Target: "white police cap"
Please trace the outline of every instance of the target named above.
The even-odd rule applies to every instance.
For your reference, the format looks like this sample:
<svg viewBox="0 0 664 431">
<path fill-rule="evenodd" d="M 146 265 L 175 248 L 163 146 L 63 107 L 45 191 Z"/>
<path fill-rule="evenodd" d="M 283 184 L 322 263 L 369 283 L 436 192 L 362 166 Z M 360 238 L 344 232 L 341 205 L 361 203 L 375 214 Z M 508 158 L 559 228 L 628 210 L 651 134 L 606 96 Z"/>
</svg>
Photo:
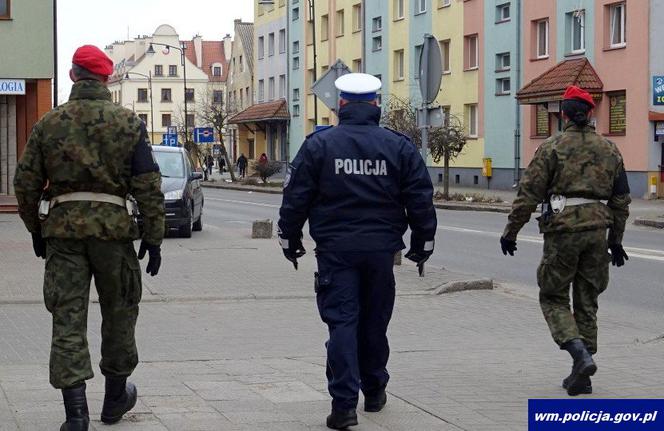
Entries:
<svg viewBox="0 0 664 431">
<path fill-rule="evenodd" d="M 335 86 L 341 93 L 341 98 L 352 101 L 357 100 L 374 100 L 377 96 L 377 92 L 381 89 L 382 85 L 381 81 L 376 77 L 372 75 L 363 73 L 351 73 L 339 77 L 335 82 Z"/>
</svg>

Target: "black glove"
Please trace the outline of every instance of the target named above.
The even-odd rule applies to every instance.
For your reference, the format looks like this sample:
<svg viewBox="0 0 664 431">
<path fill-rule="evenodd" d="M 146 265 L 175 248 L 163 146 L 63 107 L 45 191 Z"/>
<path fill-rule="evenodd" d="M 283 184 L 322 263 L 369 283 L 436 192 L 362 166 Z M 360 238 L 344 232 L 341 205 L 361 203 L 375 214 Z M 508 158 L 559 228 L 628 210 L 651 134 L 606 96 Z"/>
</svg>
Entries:
<svg viewBox="0 0 664 431">
<path fill-rule="evenodd" d="M 303 246 L 302 241 L 302 234 L 298 237 L 290 238 L 285 238 L 280 236 L 280 243 L 282 247 L 283 252 L 286 259 L 293 263 L 295 270 L 299 269 L 297 260 L 306 254 L 306 251 Z"/>
<path fill-rule="evenodd" d="M 514 256 L 514 252 L 517 251 L 517 245 L 516 241 L 513 241 L 505 238 L 501 236 L 500 241 L 502 251 L 505 256 L 509 253 L 510 256 Z"/>
<path fill-rule="evenodd" d="M 424 264 L 430 257 L 433 253 L 434 249 L 434 240 L 428 241 L 424 241 L 411 237 L 411 246 L 409 250 L 404 257 L 416 263 L 418 268 L 419 275 L 422 277 L 424 274 Z"/>
<path fill-rule="evenodd" d="M 142 240 L 140 246 L 138 255 L 138 259 L 143 259 L 147 251 L 149 255 L 148 263 L 146 268 L 146 272 L 152 276 L 156 276 L 160 268 L 161 262 L 161 253 L 160 246 L 150 244 L 144 240 Z"/>
<path fill-rule="evenodd" d="M 36 257 L 44 259 L 46 258 L 46 242 L 42 236 L 40 232 L 36 233 L 31 233 L 32 237 L 33 249 Z"/>
<path fill-rule="evenodd" d="M 625 264 L 625 260 L 629 260 L 629 258 L 621 244 L 609 244 L 609 248 L 611 252 L 612 262 L 613 266 L 621 267 Z"/>
</svg>

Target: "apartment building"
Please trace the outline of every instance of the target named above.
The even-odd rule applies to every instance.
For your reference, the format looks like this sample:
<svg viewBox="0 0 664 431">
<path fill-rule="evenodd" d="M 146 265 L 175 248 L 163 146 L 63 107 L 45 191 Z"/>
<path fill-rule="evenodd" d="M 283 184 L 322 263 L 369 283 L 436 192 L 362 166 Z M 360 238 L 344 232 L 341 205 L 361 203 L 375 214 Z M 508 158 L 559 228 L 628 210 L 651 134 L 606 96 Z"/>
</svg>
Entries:
<svg viewBox="0 0 664 431">
<path fill-rule="evenodd" d="M 254 42 L 254 24 L 235 19 L 234 24 L 234 37 L 232 45 L 229 76 L 227 82 L 227 94 L 226 99 L 228 116 L 230 118 L 250 107 L 254 104 L 254 60 L 253 56 Z M 255 148 L 253 134 L 248 128 L 238 124 L 229 124 L 229 131 L 230 140 L 229 151 L 234 160 L 243 152 L 249 159 L 255 159 Z M 241 145 L 244 151 L 238 151 Z"/>
</svg>

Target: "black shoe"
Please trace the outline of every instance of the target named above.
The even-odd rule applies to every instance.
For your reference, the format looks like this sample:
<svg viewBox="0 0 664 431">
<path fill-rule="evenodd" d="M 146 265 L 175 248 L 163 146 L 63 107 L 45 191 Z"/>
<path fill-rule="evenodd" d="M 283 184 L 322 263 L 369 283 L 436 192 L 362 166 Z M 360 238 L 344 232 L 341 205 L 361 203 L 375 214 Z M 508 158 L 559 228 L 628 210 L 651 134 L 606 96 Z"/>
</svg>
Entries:
<svg viewBox="0 0 664 431">
<path fill-rule="evenodd" d="M 88 431 L 89 425 L 89 415 L 86 394 L 86 384 L 84 383 L 78 386 L 62 390 L 63 398 L 66 414 L 66 421 L 61 426 L 60 431 Z"/>
<path fill-rule="evenodd" d="M 590 377 L 587 377 L 583 382 L 583 387 L 580 393 L 578 394 L 592 394 L 592 383 Z M 568 389 L 571 375 L 569 376 L 563 380 L 562 385 L 563 389 Z"/>
<path fill-rule="evenodd" d="M 106 377 L 104 402 L 101 417 L 102 422 L 108 424 L 112 424 L 121 420 L 124 414 L 130 411 L 135 405 L 137 401 L 137 390 L 134 384 L 126 382 L 126 377 Z"/>
<path fill-rule="evenodd" d="M 380 412 L 386 404 L 387 400 L 385 389 L 381 389 L 375 396 L 371 396 L 365 395 L 364 411 L 368 412 Z"/>
<path fill-rule="evenodd" d="M 340 411 L 333 408 L 330 415 L 327 418 L 326 424 L 328 428 L 334 429 L 341 430 L 345 429 L 350 426 L 358 425 L 357 415 L 355 409 Z"/>
<path fill-rule="evenodd" d="M 569 352 L 573 359 L 573 367 L 570 375 L 567 380 L 567 391 L 569 396 L 575 396 L 583 393 L 587 386 L 588 379 L 597 372 L 597 367 L 588 351 L 584 342 L 580 339 L 573 339 L 560 347 Z"/>
</svg>

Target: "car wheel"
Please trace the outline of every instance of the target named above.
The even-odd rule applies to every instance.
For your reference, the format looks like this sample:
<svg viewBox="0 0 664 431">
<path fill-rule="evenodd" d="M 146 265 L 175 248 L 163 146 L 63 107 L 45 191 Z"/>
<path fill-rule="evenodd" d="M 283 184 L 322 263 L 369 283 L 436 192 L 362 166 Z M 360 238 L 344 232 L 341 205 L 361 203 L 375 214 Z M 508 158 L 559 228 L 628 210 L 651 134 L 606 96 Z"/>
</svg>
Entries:
<svg viewBox="0 0 664 431">
<path fill-rule="evenodd" d="M 179 236 L 185 238 L 190 238 L 192 235 L 192 218 L 193 216 L 191 212 L 190 213 L 187 222 L 179 227 Z"/>
<path fill-rule="evenodd" d="M 193 223 L 192 230 L 197 232 L 202 231 L 203 227 L 202 220 L 202 212 L 200 216 L 199 216 L 198 220 Z"/>
</svg>

